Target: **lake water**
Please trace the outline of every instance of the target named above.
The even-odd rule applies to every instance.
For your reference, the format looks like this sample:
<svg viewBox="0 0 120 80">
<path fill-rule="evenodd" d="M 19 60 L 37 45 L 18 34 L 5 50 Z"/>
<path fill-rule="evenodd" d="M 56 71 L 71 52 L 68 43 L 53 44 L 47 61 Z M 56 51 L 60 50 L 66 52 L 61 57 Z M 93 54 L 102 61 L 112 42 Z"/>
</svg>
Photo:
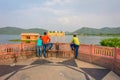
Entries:
<svg viewBox="0 0 120 80">
<path fill-rule="evenodd" d="M 0 35 L 0 44 L 15 44 L 20 42 L 12 42 L 8 40 L 15 39 L 20 39 L 20 35 Z"/>
<path fill-rule="evenodd" d="M 79 40 L 80 40 L 81 44 L 98 44 L 99 46 L 99 42 L 103 39 L 107 38 L 111 38 L 113 37 L 103 36 L 78 36 Z M 0 44 L 12 44 L 21 43 L 19 42 L 12 42 L 8 40 L 15 39 L 20 39 L 20 35 L 0 35 Z M 64 37 L 51 37 L 51 42 L 57 42 L 55 41 L 60 42 L 71 42 L 72 35 L 68 35 Z M 119 38 L 120 38 L 120 37 L 119 36 Z"/>
</svg>

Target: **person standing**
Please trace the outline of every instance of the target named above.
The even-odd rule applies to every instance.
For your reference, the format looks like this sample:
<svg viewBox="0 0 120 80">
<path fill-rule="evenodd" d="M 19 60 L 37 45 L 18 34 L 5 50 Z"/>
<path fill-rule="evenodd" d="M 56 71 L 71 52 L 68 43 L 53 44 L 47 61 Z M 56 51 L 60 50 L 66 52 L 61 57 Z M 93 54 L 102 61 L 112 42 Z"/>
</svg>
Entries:
<svg viewBox="0 0 120 80">
<path fill-rule="evenodd" d="M 37 52 L 36 56 L 41 57 L 42 55 L 42 39 L 41 41 L 42 36 L 38 37 L 37 43 L 36 47 L 37 45 Z"/>
<path fill-rule="evenodd" d="M 75 35 L 74 34 L 70 45 L 70 46 L 72 50 L 75 50 L 75 57 L 77 60 L 78 56 L 78 52 L 80 44 L 78 37 Z"/>
<path fill-rule="evenodd" d="M 46 54 L 46 50 L 48 46 L 49 48 L 47 49 L 51 49 L 53 44 L 51 43 L 50 42 L 51 39 L 50 38 L 45 31 L 44 34 L 41 39 L 42 39 L 43 43 L 44 55 L 45 59 L 47 57 Z"/>
</svg>

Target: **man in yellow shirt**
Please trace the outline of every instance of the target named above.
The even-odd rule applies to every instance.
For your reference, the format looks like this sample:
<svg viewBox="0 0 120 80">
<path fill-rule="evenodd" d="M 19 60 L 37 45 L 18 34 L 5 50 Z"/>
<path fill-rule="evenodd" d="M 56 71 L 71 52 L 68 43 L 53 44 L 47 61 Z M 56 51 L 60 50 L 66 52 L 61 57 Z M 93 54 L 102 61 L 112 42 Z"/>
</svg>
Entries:
<svg viewBox="0 0 120 80">
<path fill-rule="evenodd" d="M 75 57 L 77 60 L 78 56 L 78 51 L 80 43 L 78 37 L 75 35 L 73 35 L 72 42 L 70 45 L 72 50 L 76 49 L 75 50 Z"/>
</svg>

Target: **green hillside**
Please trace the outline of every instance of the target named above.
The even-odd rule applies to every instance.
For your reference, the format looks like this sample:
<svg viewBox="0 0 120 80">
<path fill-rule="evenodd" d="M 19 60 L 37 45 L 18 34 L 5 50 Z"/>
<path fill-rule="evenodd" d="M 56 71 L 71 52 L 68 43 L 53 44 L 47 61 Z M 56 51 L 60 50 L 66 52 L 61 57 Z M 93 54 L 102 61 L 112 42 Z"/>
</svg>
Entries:
<svg viewBox="0 0 120 80">
<path fill-rule="evenodd" d="M 101 35 L 108 34 L 112 34 L 115 35 L 113 34 L 117 35 L 115 34 L 120 35 L 120 27 L 115 28 L 111 28 L 105 27 L 100 29 L 92 28 L 84 27 L 82 28 L 81 28 L 73 32 L 65 32 L 66 34 L 70 34 L 75 33 L 79 34 L 92 35 Z M 17 35 L 18 33 L 18 35 L 22 33 L 28 32 L 33 33 L 37 33 L 44 34 L 42 33 L 49 30 L 37 28 L 25 29 L 14 27 L 3 27 L 5 28 L 0 28 L 0 34 L 9 34 L 13 35 L 13 34 Z"/>
<path fill-rule="evenodd" d="M 36 28 L 28 29 L 24 29 L 13 27 L 3 27 L 5 28 L 0 28 L 0 34 L 11 34 L 12 35 L 13 34 L 18 35 L 22 33 L 29 32 L 33 33 L 37 33 L 44 34 L 42 33 L 48 30 Z"/>
<path fill-rule="evenodd" d="M 77 30 L 72 33 L 85 34 L 94 34 L 96 35 L 101 34 L 120 34 L 120 27 L 115 28 L 111 28 L 105 27 L 100 29 L 92 28 L 83 27 L 83 28 Z"/>
</svg>

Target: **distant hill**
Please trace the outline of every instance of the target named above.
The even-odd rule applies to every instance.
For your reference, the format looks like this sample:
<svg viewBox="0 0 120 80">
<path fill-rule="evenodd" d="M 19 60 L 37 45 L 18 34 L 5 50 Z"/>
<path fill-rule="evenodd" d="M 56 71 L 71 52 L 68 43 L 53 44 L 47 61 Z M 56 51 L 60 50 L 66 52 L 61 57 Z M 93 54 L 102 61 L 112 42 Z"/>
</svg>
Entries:
<svg viewBox="0 0 120 80">
<path fill-rule="evenodd" d="M 37 33 L 44 34 L 42 33 L 48 30 L 36 28 L 26 29 L 19 28 L 13 27 L 3 27 L 5 28 L 0 28 L 0 34 L 13 34 L 18 35 L 22 33 L 29 32 L 33 33 Z"/>
<path fill-rule="evenodd" d="M 95 35 L 100 34 L 120 34 L 120 27 L 115 28 L 111 28 L 105 27 L 100 29 L 92 28 L 83 27 L 83 28 L 77 30 L 72 33 L 85 34 L 97 34 Z"/>
<path fill-rule="evenodd" d="M 78 34 L 84 34 L 93 35 L 106 34 L 120 34 L 120 27 L 114 28 L 105 27 L 100 29 L 92 28 L 85 27 L 81 28 L 73 32 L 64 32 L 67 34 L 77 33 Z M 2 27 L 4 28 L 0 28 L 0 34 L 9 34 L 14 35 L 12 34 L 18 35 L 22 33 L 28 32 L 33 33 L 37 33 L 44 34 L 42 33 L 49 30 L 38 28 L 25 29 L 14 27 Z"/>
</svg>

